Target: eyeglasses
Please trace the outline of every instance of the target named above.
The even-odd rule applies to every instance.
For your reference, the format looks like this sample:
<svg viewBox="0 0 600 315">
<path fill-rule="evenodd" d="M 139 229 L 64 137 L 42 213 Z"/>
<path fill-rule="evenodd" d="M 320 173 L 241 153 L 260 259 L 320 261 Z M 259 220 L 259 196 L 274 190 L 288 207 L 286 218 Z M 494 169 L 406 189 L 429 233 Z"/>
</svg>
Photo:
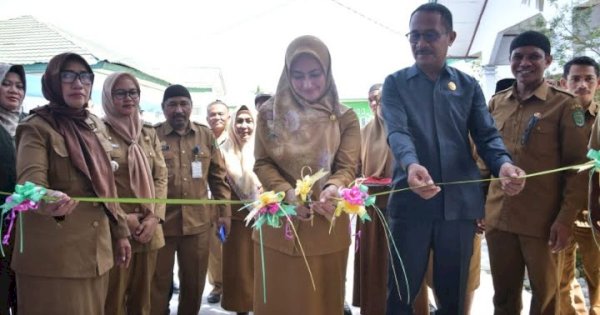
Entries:
<svg viewBox="0 0 600 315">
<path fill-rule="evenodd" d="M 140 94 L 138 90 L 136 89 L 127 90 L 119 89 L 117 90 L 112 91 L 112 97 L 118 100 L 122 100 L 126 98 L 128 96 L 132 99 L 138 99 Z"/>
<path fill-rule="evenodd" d="M 60 72 L 60 76 L 61 82 L 66 83 L 73 83 L 78 77 L 80 81 L 80 82 L 85 85 L 89 85 L 93 83 L 94 78 L 94 74 L 90 72 L 79 72 L 79 73 L 72 71 L 66 70 Z"/>
<path fill-rule="evenodd" d="M 408 39 L 410 43 L 416 44 L 421 38 L 425 41 L 429 43 L 431 43 L 436 41 L 443 35 L 447 34 L 447 32 L 445 33 L 440 33 L 436 31 L 430 30 L 431 31 L 420 32 L 414 31 L 410 32 L 405 35 Z"/>
</svg>

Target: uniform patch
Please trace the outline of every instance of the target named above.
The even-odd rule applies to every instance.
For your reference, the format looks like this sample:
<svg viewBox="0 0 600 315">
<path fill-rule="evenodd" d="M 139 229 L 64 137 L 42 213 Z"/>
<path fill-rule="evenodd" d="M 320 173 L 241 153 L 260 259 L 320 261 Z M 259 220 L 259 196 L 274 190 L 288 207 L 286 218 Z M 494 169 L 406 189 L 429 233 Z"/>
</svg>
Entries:
<svg viewBox="0 0 600 315">
<path fill-rule="evenodd" d="M 582 109 L 580 108 L 576 108 L 572 114 L 573 120 L 576 126 L 581 127 L 583 127 L 585 123 L 585 115 Z"/>
</svg>

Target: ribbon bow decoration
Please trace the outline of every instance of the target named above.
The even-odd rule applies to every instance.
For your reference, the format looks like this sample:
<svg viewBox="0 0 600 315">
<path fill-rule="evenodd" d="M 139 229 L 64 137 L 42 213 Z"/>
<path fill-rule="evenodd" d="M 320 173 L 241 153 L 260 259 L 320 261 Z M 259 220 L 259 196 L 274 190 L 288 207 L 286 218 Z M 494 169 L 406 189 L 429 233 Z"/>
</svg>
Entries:
<svg viewBox="0 0 600 315">
<path fill-rule="evenodd" d="M 340 189 L 340 194 L 342 198 L 338 203 L 334 213 L 335 217 L 339 217 L 343 212 L 350 214 L 358 215 L 362 222 L 370 221 L 371 219 L 366 210 L 366 207 L 373 205 L 375 202 L 376 196 L 368 196 L 368 187 L 357 182 L 353 187 Z"/>
<path fill-rule="evenodd" d="M 294 206 L 290 205 L 282 204 L 285 194 L 284 192 L 280 192 L 276 193 L 272 191 L 261 193 L 254 202 L 248 205 L 251 209 L 245 219 L 246 225 L 249 225 L 252 220 L 254 220 L 253 228 L 260 229 L 264 223 L 274 228 L 280 228 L 282 225 L 281 219 L 290 216 L 296 215 Z"/>
<path fill-rule="evenodd" d="M 23 212 L 31 210 L 37 209 L 40 201 L 46 195 L 47 191 L 44 187 L 38 186 L 30 182 L 26 182 L 22 185 L 19 184 L 15 186 L 15 192 L 5 199 L 5 203 L 1 206 L 0 219 L 3 222 L 6 218 L 9 222 L 9 223 L 6 233 L 3 237 L 2 242 L 3 245 L 8 245 L 9 243 L 11 233 L 18 213 L 20 218 L 19 224 L 22 224 L 22 220 L 21 216 Z M 22 252 L 23 248 L 22 243 L 23 238 L 21 234 L 21 242 L 20 251 Z M 0 251 L 3 256 L 5 255 L 1 245 L 0 247 Z M 2 224 L 0 224 L 0 235 L 2 235 Z M 22 228 L 20 230 L 22 234 Z"/>
</svg>

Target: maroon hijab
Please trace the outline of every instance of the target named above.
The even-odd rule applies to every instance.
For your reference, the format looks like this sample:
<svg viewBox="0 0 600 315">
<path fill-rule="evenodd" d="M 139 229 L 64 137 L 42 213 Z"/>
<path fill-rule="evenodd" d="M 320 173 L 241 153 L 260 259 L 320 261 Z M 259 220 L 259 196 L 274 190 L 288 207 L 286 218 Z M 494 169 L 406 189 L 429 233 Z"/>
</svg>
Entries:
<svg viewBox="0 0 600 315">
<path fill-rule="evenodd" d="M 80 109 L 69 107 L 65 102 L 62 93 L 62 86 L 60 74 L 68 62 L 77 62 L 83 65 L 88 71 L 92 72 L 91 66 L 79 55 L 74 53 L 64 53 L 56 56 L 51 59 L 42 78 L 42 89 L 44 97 L 49 101 L 48 105 L 32 110 L 46 121 L 63 136 L 72 162 L 76 168 L 80 171 L 90 180 L 95 194 L 99 197 L 116 198 L 117 193 L 110 161 L 95 132 L 93 124 L 89 118 L 90 114 L 86 109 L 87 105 Z M 104 203 L 115 220 L 118 207 L 117 203 Z"/>
</svg>

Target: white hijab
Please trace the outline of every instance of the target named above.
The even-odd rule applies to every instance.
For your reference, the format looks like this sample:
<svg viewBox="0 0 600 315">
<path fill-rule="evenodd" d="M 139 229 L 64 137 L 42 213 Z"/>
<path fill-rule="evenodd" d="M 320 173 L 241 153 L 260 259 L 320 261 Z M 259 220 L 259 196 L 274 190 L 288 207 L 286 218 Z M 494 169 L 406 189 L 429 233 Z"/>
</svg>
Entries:
<svg viewBox="0 0 600 315">
<path fill-rule="evenodd" d="M 256 114 L 248 107 L 244 105 L 235 110 L 230 120 L 229 128 L 227 128 L 228 136 L 224 144 L 220 147 L 224 157 L 228 175 L 229 182 L 236 195 L 242 200 L 253 200 L 258 194 L 258 189 L 260 186 L 260 182 L 253 170 L 255 160 L 254 155 L 254 143 L 255 135 L 253 131 L 249 139 L 244 143 L 241 138 L 236 132 L 235 123 L 240 112 L 246 112 L 250 114 L 256 127 Z"/>
</svg>

